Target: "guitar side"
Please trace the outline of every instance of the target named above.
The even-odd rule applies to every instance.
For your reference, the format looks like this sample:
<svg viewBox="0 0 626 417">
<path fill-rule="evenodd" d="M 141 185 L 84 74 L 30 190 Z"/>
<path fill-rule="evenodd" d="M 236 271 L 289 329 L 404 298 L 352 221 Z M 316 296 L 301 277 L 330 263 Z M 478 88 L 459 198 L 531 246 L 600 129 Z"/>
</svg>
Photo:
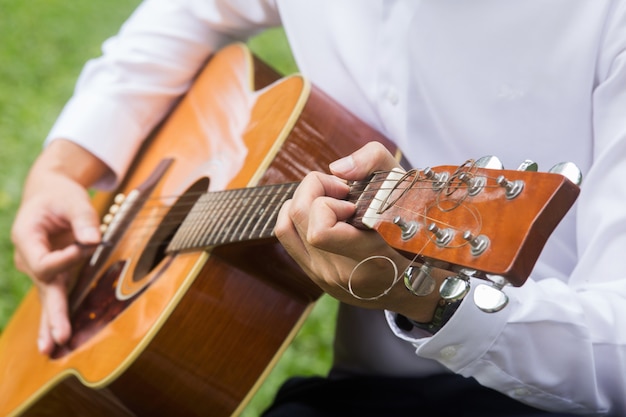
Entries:
<svg viewBox="0 0 626 417">
<path fill-rule="evenodd" d="M 238 413 L 298 330 L 321 291 L 311 283 L 274 239 L 255 244 L 221 246 L 209 251 L 192 252 L 165 257 L 148 271 L 155 278 L 123 311 L 77 348 L 53 360 L 41 355 L 35 350 L 40 309 L 35 291 L 29 292 L 0 338 L 0 416 L 137 416 L 141 415 L 226 416 Z M 328 163 L 361 147 L 366 141 L 379 140 L 392 148 L 389 142 L 322 94 L 299 75 L 268 83 L 276 77 L 266 72 L 243 45 L 234 45 L 219 52 L 202 71 L 192 88 L 144 148 L 120 189 L 124 194 L 138 187 L 164 157 L 174 161 L 151 194 L 164 200 L 159 211 L 175 203 L 164 197 L 180 195 L 195 184 L 210 184 L 211 191 L 300 180 L 310 170 L 326 171 Z M 138 248 L 149 243 L 151 234 L 122 239 L 114 253 L 116 259 L 136 259 Z M 106 200 L 107 195 L 98 194 L 95 201 Z"/>
</svg>

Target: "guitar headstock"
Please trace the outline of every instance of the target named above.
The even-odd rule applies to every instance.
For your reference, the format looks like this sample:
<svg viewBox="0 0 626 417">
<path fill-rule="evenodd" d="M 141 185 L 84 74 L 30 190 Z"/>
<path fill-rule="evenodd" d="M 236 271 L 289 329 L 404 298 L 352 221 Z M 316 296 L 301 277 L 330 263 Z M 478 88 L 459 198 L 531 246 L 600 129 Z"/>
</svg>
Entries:
<svg viewBox="0 0 626 417">
<path fill-rule="evenodd" d="M 542 173 L 533 171 L 536 166 L 525 164 L 518 171 L 482 167 L 472 161 L 459 166 L 443 166 L 405 172 L 399 170 L 375 174 L 366 184 L 352 185 L 358 189 L 356 222 L 375 230 L 394 248 L 412 258 L 452 271 L 463 269 L 474 270 L 477 277 L 492 275 L 502 277 L 515 286 L 521 286 L 527 279 L 551 233 L 574 203 L 579 193 L 579 180 L 569 180 L 564 171 L 569 165 L 561 166 L 553 172 Z"/>
</svg>

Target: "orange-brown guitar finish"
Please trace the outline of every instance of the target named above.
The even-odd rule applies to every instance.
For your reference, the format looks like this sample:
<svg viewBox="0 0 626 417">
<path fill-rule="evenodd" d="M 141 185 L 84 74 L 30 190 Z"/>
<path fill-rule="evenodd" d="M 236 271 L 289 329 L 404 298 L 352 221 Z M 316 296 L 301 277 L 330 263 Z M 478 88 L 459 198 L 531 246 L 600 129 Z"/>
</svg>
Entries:
<svg viewBox="0 0 626 417">
<path fill-rule="evenodd" d="M 258 382 L 290 340 L 321 291 L 309 281 L 274 239 L 256 244 L 222 246 L 210 252 L 193 252 L 164 257 L 148 274 L 152 282 L 113 319 L 79 345 L 54 360 L 38 354 L 36 344 L 40 310 L 35 290 L 30 290 L 0 338 L 0 416 L 228 416 L 239 411 Z M 129 231 L 115 248 L 105 269 L 122 260 L 135 269 L 142 251 L 149 243 L 162 211 L 174 203 L 174 198 L 202 178 L 210 178 L 210 191 L 299 180 L 310 170 L 326 170 L 328 163 L 355 150 L 371 139 L 387 143 L 386 139 L 349 114 L 299 76 L 286 77 L 266 87 L 275 78 L 240 44 L 221 50 L 208 64 L 182 101 L 145 146 L 119 191 L 126 193 L 140 186 L 164 157 L 174 160 L 151 196 L 163 197 L 159 205 L 146 207 L 129 226 Z M 132 232 L 146 214 L 157 218 L 147 230 Z M 132 271 L 118 274 L 121 280 L 132 279 Z M 103 201 L 107 195 L 99 194 L 94 201 Z"/>
</svg>

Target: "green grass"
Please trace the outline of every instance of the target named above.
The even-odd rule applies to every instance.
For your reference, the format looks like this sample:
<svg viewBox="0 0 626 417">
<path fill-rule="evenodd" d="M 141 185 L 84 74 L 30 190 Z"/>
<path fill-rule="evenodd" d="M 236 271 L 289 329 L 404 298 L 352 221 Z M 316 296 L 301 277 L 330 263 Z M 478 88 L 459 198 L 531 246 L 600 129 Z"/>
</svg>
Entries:
<svg viewBox="0 0 626 417">
<path fill-rule="evenodd" d="M 29 279 L 16 271 L 13 265 L 13 250 L 10 240 L 10 228 L 19 203 L 21 187 L 29 167 L 41 148 L 42 142 L 66 100 L 70 97 L 77 76 L 85 61 L 99 54 L 102 41 L 116 32 L 120 25 L 140 1 L 136 0 L 83 1 L 73 2 L 58 0 L 0 0 L 0 117 L 0 330 L 4 327 L 31 283 Z M 279 384 L 291 374 L 322 374 L 327 371 L 331 358 L 331 347 L 337 303 L 327 297 L 323 297 L 294 341 L 244 413 L 245 417 L 255 417 L 270 401 Z M 256 53 L 285 74 L 296 70 L 282 31 L 272 30 L 252 40 L 249 44 Z"/>
</svg>

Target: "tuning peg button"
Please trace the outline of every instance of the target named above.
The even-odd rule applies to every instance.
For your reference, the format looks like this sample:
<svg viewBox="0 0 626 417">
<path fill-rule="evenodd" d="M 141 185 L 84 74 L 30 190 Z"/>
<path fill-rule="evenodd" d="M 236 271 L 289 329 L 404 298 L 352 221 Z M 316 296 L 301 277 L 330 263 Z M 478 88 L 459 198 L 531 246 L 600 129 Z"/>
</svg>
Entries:
<svg viewBox="0 0 626 417">
<path fill-rule="evenodd" d="M 491 285 L 485 284 L 481 284 L 477 286 L 474 292 L 474 304 L 481 310 L 488 313 L 492 313 L 500 311 L 508 305 L 509 299 L 507 295 L 501 290 L 504 286 L 508 285 L 508 281 L 504 278 L 499 276 L 490 276 Z"/>
<path fill-rule="evenodd" d="M 479 284 L 474 291 L 474 302 L 477 307 L 484 312 L 491 313 L 497 312 L 503 309 L 508 303 L 508 296 L 500 290 L 486 284 Z"/>
<path fill-rule="evenodd" d="M 442 282 L 439 290 L 441 298 L 449 302 L 454 302 L 462 299 L 466 296 L 470 289 L 470 278 L 475 271 L 469 270 L 461 270 L 457 275 L 448 277 Z"/>
<path fill-rule="evenodd" d="M 538 171 L 538 164 L 535 162 L 529 159 L 525 160 L 518 166 L 517 170 L 520 171 L 530 171 L 534 172 Z"/>
<path fill-rule="evenodd" d="M 413 294 L 417 296 L 425 296 L 429 294 L 434 290 L 436 283 L 431 274 L 431 266 L 425 263 L 416 271 L 416 267 L 409 266 L 404 273 L 404 283 L 407 289 Z"/>
<path fill-rule="evenodd" d="M 580 186 L 582 182 L 582 173 L 578 166 L 571 162 L 564 162 L 557 164 L 548 171 L 551 173 L 555 173 L 563 175 L 575 184 Z"/>
<path fill-rule="evenodd" d="M 496 156 L 488 155 L 489 156 L 484 156 L 480 158 L 476 161 L 474 165 L 481 168 L 495 169 L 500 170 L 504 169 L 504 166 L 500 159 Z"/>
</svg>

